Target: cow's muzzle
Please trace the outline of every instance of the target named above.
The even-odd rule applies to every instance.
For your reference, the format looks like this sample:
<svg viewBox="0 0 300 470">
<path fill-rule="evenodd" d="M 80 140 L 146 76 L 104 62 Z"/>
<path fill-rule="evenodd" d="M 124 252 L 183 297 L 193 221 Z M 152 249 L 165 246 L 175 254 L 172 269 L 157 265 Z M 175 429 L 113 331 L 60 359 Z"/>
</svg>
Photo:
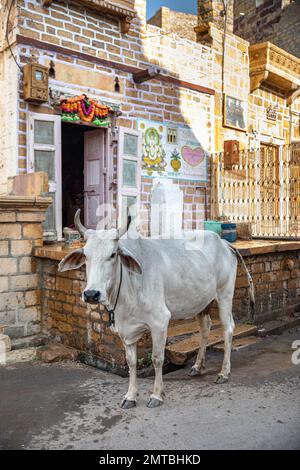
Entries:
<svg viewBox="0 0 300 470">
<path fill-rule="evenodd" d="M 91 304 L 97 304 L 100 302 L 100 298 L 101 296 L 100 291 L 94 290 L 87 290 L 83 292 L 84 301 Z"/>
</svg>

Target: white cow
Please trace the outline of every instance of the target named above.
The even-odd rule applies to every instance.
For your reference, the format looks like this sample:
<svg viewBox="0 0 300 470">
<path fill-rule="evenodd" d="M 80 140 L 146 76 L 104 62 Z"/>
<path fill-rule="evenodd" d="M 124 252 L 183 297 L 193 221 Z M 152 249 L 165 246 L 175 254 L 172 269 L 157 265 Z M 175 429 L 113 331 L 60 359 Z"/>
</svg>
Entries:
<svg viewBox="0 0 300 470">
<path fill-rule="evenodd" d="M 143 238 L 131 239 L 121 238 L 127 230 L 86 230 L 81 223 L 78 210 L 75 217 L 75 223 L 80 233 L 84 235 L 86 243 L 84 248 L 75 250 L 66 256 L 59 265 L 60 272 L 78 268 L 86 263 L 87 285 L 83 295 L 83 301 L 90 303 L 101 303 L 109 310 L 114 309 L 115 330 L 120 336 L 124 344 L 130 377 L 128 391 L 122 403 L 122 408 L 130 408 L 136 405 L 137 393 L 136 369 L 137 363 L 137 342 L 145 332 L 150 330 L 153 344 L 152 360 L 155 371 L 154 389 L 147 406 L 152 408 L 161 405 L 164 397 L 162 372 L 169 320 L 197 318 L 200 331 L 200 344 L 196 361 L 190 373 L 192 375 L 201 374 L 205 367 L 205 359 L 206 347 L 211 325 L 210 314 L 199 314 L 214 300 L 218 303 L 220 320 L 223 327 L 225 348 L 222 369 L 216 380 L 218 384 L 228 380 L 231 366 L 230 361 L 234 321 L 232 315 L 232 302 L 234 293 L 237 267 L 237 256 L 241 259 L 249 280 L 251 302 L 255 303 L 252 280 L 240 254 L 229 244 L 211 231 L 198 231 L 199 240 L 194 236 L 194 241 L 181 239 L 157 240 Z"/>
</svg>

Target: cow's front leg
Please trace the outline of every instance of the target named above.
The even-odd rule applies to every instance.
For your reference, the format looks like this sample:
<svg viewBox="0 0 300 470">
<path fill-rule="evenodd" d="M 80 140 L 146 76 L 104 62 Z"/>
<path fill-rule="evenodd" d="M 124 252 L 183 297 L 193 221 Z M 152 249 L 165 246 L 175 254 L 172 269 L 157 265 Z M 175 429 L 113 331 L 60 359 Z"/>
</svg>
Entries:
<svg viewBox="0 0 300 470">
<path fill-rule="evenodd" d="M 168 323 L 162 328 L 156 328 L 155 330 L 151 330 L 153 347 L 152 352 L 152 361 L 155 371 L 155 380 L 153 392 L 147 405 L 150 408 L 159 407 L 163 402 L 163 398 L 164 394 L 163 385 L 162 368 L 163 368 L 165 348 L 167 336 Z"/>
<path fill-rule="evenodd" d="M 216 383 L 224 383 L 228 381 L 230 376 L 231 368 L 231 355 L 232 341 L 235 324 L 232 315 L 232 303 L 231 299 L 227 301 L 223 299 L 217 303 L 219 303 L 219 307 L 220 319 L 222 324 L 224 336 L 224 356 L 223 363 L 221 371 L 217 376 Z"/>
<path fill-rule="evenodd" d="M 137 388 L 137 343 L 129 345 L 124 342 L 126 357 L 127 362 L 129 369 L 129 386 L 128 391 L 123 400 L 121 406 L 123 409 L 127 409 L 132 408 L 136 406 Z"/>
<path fill-rule="evenodd" d="M 200 346 L 195 364 L 193 366 L 189 374 L 191 376 L 200 375 L 204 373 L 205 369 L 205 357 L 207 344 L 212 323 L 209 313 L 205 312 L 197 315 L 197 320 L 199 325 L 200 337 Z"/>
</svg>

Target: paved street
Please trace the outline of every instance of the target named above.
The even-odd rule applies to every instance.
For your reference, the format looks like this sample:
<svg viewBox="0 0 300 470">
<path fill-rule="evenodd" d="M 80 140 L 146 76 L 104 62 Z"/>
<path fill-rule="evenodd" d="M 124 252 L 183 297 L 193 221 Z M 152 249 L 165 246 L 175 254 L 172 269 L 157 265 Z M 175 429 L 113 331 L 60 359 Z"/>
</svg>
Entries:
<svg viewBox="0 0 300 470">
<path fill-rule="evenodd" d="M 8 365 L 0 367 L 0 449 L 198 449 L 300 449 L 300 365 L 296 366 L 291 363 L 291 343 L 300 338 L 300 328 L 276 336 L 272 336 L 245 350 L 233 353 L 231 383 L 216 386 L 213 381 L 223 358 L 221 353 L 208 353 L 208 374 L 202 378 L 187 378 L 188 367 L 165 375 L 166 402 L 159 409 L 148 409 L 146 405 L 153 382 L 152 378 L 139 379 L 140 393 L 138 405 L 135 409 L 121 411 L 119 404 L 127 386 L 127 380 L 83 365 L 70 363 L 47 365 L 35 361 Z"/>
</svg>

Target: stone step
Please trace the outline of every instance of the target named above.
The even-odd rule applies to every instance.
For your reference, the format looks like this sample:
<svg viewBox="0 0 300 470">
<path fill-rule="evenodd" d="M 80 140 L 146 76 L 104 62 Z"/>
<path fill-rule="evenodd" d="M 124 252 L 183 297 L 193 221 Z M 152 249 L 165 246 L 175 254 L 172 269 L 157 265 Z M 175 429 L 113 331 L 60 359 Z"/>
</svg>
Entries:
<svg viewBox="0 0 300 470">
<path fill-rule="evenodd" d="M 260 327 L 258 327 L 258 336 L 264 337 L 266 336 L 280 334 L 289 329 L 300 325 L 300 312 L 296 312 L 291 316 L 284 316 L 279 319 L 267 322 L 266 322 Z"/>
<path fill-rule="evenodd" d="M 42 347 L 37 350 L 37 359 L 42 361 L 46 363 L 50 363 L 64 361 L 75 361 L 77 358 L 79 353 L 76 349 L 67 347 L 61 344 L 56 344 L 52 343 Z"/>
<path fill-rule="evenodd" d="M 200 334 L 194 334 L 182 340 L 166 346 L 166 358 L 172 363 L 178 365 L 182 365 L 186 363 L 190 358 L 198 352 L 200 341 Z M 253 325 L 245 324 L 235 326 L 234 338 L 239 338 L 243 337 L 257 334 L 257 327 Z M 210 332 L 208 343 L 208 347 L 211 347 L 216 344 L 223 342 L 223 332 L 221 327 L 217 327 Z"/>
<path fill-rule="evenodd" d="M 48 337 L 41 335 L 32 335 L 34 336 L 29 336 L 21 338 L 13 339 L 11 340 L 13 350 L 18 350 L 26 348 L 35 347 L 41 346 L 47 344 L 48 340 Z"/>
<path fill-rule="evenodd" d="M 262 341 L 262 338 L 261 338 L 257 336 L 249 336 L 245 337 L 239 338 L 234 338 L 232 344 L 232 351 L 238 351 L 242 349 L 246 348 L 254 344 L 256 344 Z M 221 352 L 224 352 L 224 342 L 217 344 L 216 344 L 211 348 L 215 351 Z"/>
<path fill-rule="evenodd" d="M 36 359 L 36 349 L 35 347 L 31 347 L 29 348 L 25 348 L 18 350 L 13 350 L 9 351 L 6 355 L 5 362 L 6 365 L 18 363 L 23 362 L 30 362 Z"/>
<path fill-rule="evenodd" d="M 168 330 L 168 337 L 175 337 L 193 333 L 195 333 L 199 332 L 199 327 L 198 323 L 196 319 L 193 319 L 189 320 L 181 320 L 171 321 Z M 221 325 L 220 324 L 219 320 L 212 319 L 212 329 L 214 329 Z"/>
</svg>

